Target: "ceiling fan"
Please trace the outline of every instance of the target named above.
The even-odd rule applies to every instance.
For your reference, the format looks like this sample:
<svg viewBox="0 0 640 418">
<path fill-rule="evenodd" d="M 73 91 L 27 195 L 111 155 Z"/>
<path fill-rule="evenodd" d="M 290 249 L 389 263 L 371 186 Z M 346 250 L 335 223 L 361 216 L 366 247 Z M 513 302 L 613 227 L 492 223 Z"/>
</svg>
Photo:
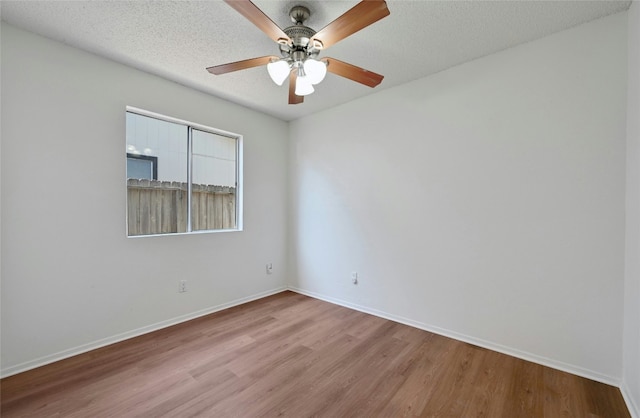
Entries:
<svg viewBox="0 0 640 418">
<path fill-rule="evenodd" d="M 303 24 L 310 16 L 309 8 L 302 6 L 294 6 L 288 15 L 295 24 L 283 30 L 249 0 L 223 0 L 279 44 L 281 57 L 271 55 L 208 67 L 207 71 L 216 75 L 266 65 L 269 75 L 276 84 L 282 85 L 289 76 L 289 104 L 298 104 L 303 102 L 305 95 L 311 94 L 314 90 L 313 85 L 321 83 L 327 71 L 371 87 L 377 86 L 382 80 L 384 76 L 330 57 L 318 59 L 320 52 L 347 37 L 389 15 L 390 13 L 384 0 L 364 0 L 317 32 Z"/>
</svg>

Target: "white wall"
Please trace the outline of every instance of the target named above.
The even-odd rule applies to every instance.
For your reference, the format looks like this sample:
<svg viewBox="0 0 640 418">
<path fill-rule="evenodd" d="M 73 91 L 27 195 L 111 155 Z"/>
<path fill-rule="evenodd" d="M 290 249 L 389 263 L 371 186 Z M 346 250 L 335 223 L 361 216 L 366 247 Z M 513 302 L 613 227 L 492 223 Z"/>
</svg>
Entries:
<svg viewBox="0 0 640 418">
<path fill-rule="evenodd" d="M 626 260 L 625 283 L 624 339 L 623 352 L 623 380 L 622 389 L 628 403 L 635 411 L 635 417 L 640 417 L 640 255 L 640 115 L 640 5 L 637 1 L 632 3 L 628 13 L 628 93 L 627 126 L 627 174 L 626 191 L 627 195 L 626 206 Z"/>
<path fill-rule="evenodd" d="M 626 13 L 622 13 L 519 46 L 291 123 L 292 239 L 292 286 L 307 293 L 604 381 L 619 384 L 622 373 L 622 327 L 623 309 L 626 79 Z M 351 285 L 350 271 L 359 272 L 359 285 Z"/>
<path fill-rule="evenodd" d="M 2 24 L 2 162 L 2 272 L 2 371 L 4 375 L 127 336 L 229 304 L 266 294 L 285 287 L 288 129 L 286 123 L 150 75 Z M 128 239 L 125 228 L 125 107 L 130 105 L 244 135 L 244 231 Z M 178 279 L 187 279 L 189 292 L 178 294 Z M 265 275 L 265 263 L 274 264 L 274 275 Z"/>
</svg>

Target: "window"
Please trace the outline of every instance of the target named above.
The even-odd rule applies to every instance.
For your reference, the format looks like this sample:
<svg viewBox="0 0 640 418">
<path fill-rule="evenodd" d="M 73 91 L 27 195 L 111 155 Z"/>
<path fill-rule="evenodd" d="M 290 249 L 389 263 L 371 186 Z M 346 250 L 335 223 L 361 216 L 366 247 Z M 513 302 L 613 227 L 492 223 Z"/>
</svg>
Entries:
<svg viewBox="0 0 640 418">
<path fill-rule="evenodd" d="M 126 117 L 127 236 L 137 236 L 225 230 L 241 230 L 241 154 L 242 136 L 208 127 L 128 107 Z"/>
</svg>

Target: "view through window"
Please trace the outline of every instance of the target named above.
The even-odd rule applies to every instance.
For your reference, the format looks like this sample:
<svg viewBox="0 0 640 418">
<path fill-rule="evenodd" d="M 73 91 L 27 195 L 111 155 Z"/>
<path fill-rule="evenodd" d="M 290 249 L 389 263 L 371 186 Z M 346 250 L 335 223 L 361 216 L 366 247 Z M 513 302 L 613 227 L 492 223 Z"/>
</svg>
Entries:
<svg viewBox="0 0 640 418">
<path fill-rule="evenodd" d="M 241 146 L 241 136 L 148 112 L 127 110 L 126 117 L 127 199 L 127 224 L 128 236 L 151 235 L 223 230 L 238 230 L 240 225 L 239 182 Z"/>
</svg>

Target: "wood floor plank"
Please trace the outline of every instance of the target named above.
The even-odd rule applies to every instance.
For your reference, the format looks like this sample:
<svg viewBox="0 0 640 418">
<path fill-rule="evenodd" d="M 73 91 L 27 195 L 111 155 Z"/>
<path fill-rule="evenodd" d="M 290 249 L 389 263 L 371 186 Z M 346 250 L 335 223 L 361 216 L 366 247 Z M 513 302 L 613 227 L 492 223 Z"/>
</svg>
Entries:
<svg viewBox="0 0 640 418">
<path fill-rule="evenodd" d="M 390 353 L 402 350 L 406 343 L 392 338 L 387 339 L 378 337 L 388 331 L 388 327 L 381 327 L 378 333 L 373 334 L 370 339 L 363 340 L 361 344 L 352 351 L 358 352 L 360 347 L 364 348 L 357 357 L 345 356 L 340 362 L 336 363 L 324 374 L 320 375 L 322 384 L 316 386 L 316 392 L 323 395 L 309 402 L 305 408 L 314 416 L 355 416 L 355 410 L 365 406 L 367 399 L 375 400 L 379 395 L 372 389 L 381 376 L 376 376 L 379 370 L 384 370 L 384 365 Z M 390 374 L 384 373 L 384 379 L 391 379 Z"/>
<path fill-rule="evenodd" d="M 551 369 L 545 369 L 544 373 L 545 377 L 545 390 L 544 411 L 547 416 L 553 416 L 552 413 L 560 418 L 565 417 L 576 417 L 587 416 L 585 409 L 588 407 L 584 404 L 588 402 L 580 391 L 571 391 L 572 387 L 581 385 L 581 378 L 570 374 L 558 372 Z"/>
<path fill-rule="evenodd" d="M 630 418 L 619 389 L 563 372 L 291 292 L 282 293 L 235 307 L 3 379 L 0 383 L 0 416 L 5 417 L 126 417 L 318 417 L 459 417 Z"/>
<path fill-rule="evenodd" d="M 419 416 L 436 417 L 444 417 L 463 416 L 463 412 L 469 406 L 468 397 L 473 391 L 477 377 L 480 372 L 480 368 L 486 354 L 486 350 L 467 344 L 456 344 L 454 349 L 448 353 L 446 359 L 447 369 L 440 369 L 434 380 L 437 381 L 436 389 Z"/>
<path fill-rule="evenodd" d="M 327 370 L 334 369 L 334 365 L 343 360 L 345 353 L 350 352 L 360 345 L 361 341 L 351 336 L 344 334 L 317 350 L 313 350 L 301 363 L 300 372 L 291 388 L 290 392 L 283 391 L 270 397 L 270 404 L 258 416 L 299 416 L 300 411 L 310 411 L 309 403 L 320 396 L 316 396 L 325 382 L 324 375 Z"/>
<path fill-rule="evenodd" d="M 543 381 L 543 372 L 544 366 L 525 361 L 514 361 L 510 359 L 513 364 L 512 371 L 509 382 L 509 390 L 505 399 L 505 410 L 511 411 L 521 417 L 537 417 L 543 415 L 543 403 L 541 398 L 544 392 Z"/>
<path fill-rule="evenodd" d="M 503 399 L 508 396 L 509 384 L 510 368 L 504 365 L 513 359 L 501 353 L 486 351 L 484 359 L 481 366 L 481 373 L 476 376 L 476 385 L 472 392 L 471 397 L 464 412 L 465 416 L 486 417 L 496 417 L 505 416 L 505 409 Z"/>
<path fill-rule="evenodd" d="M 411 417 L 420 415 L 440 385 L 436 378 L 445 373 L 448 366 L 446 360 L 450 354 L 451 348 L 451 340 L 431 334 L 429 334 L 431 338 L 424 342 L 413 352 L 406 359 L 405 367 L 401 368 L 401 373 L 407 377 L 405 384 L 400 387 L 381 412 L 381 416 L 394 416 Z"/>
</svg>

